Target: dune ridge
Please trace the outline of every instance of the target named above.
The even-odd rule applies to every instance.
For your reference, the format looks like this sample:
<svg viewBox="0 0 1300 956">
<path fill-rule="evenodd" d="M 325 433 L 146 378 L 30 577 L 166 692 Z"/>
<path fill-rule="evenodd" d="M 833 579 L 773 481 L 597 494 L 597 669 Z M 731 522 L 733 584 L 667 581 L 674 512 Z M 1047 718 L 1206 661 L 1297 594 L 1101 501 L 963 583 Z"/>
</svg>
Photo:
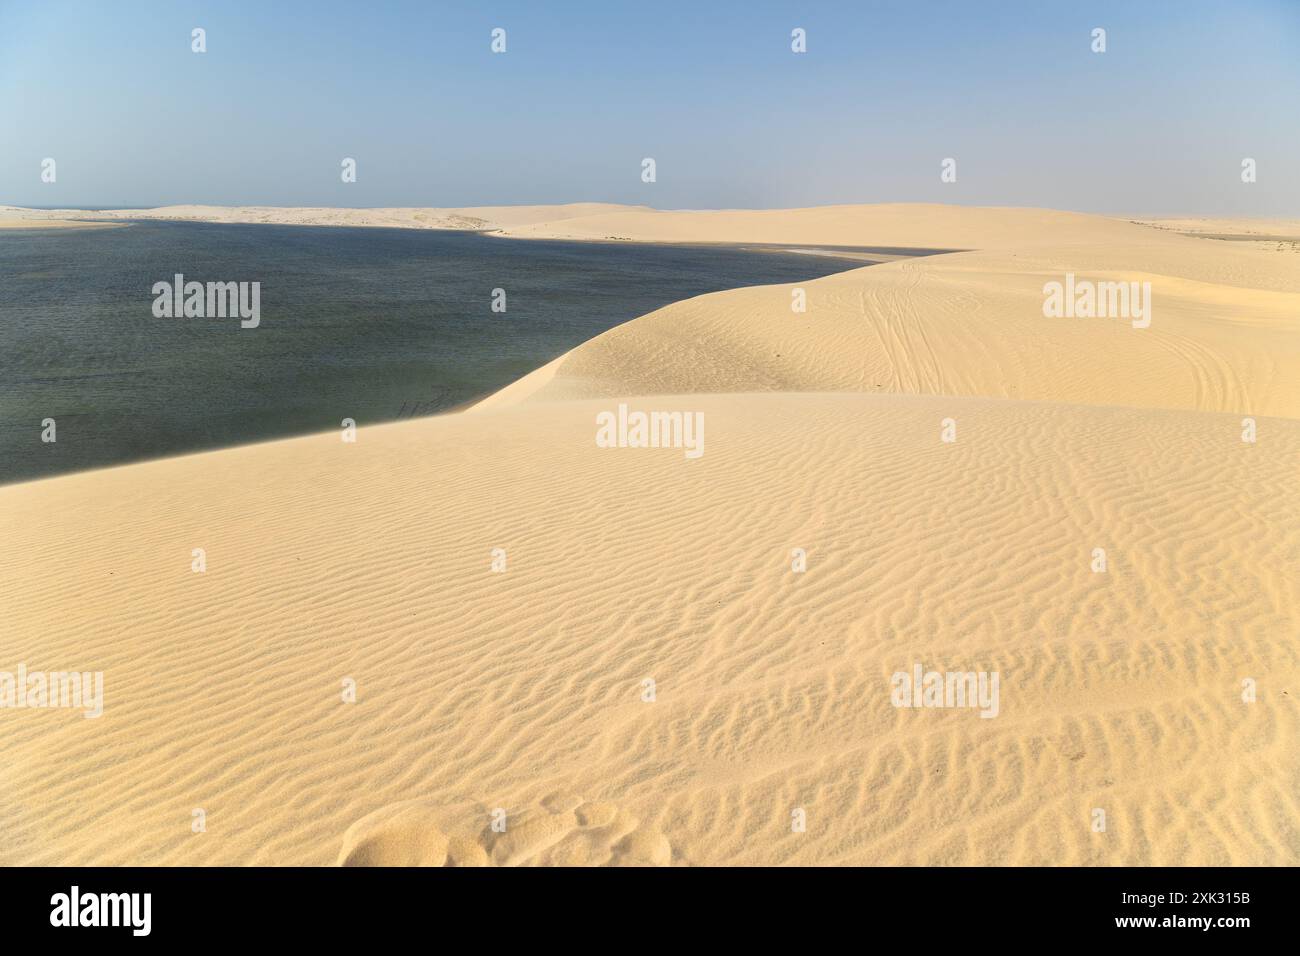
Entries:
<svg viewBox="0 0 1300 956">
<path fill-rule="evenodd" d="M 815 390 L 964 395 L 1297 417 L 1300 412 L 1300 336 L 1300 260 L 1088 215 L 1039 210 L 904 206 L 830 207 L 793 211 L 785 217 L 766 211 L 699 213 L 608 212 L 508 230 L 512 235 L 593 236 L 611 229 L 638 239 L 734 241 L 927 247 L 967 246 L 969 251 L 885 263 L 800 284 L 736 290 L 681 302 L 611 330 L 560 358 L 530 383 L 516 383 L 483 404 L 586 397 L 623 393 Z M 1095 282 L 1150 282 L 1153 316 L 1148 329 L 1115 319 L 1047 319 L 1043 313 L 1045 283 L 1063 281 L 1068 273 Z M 799 287 L 807 296 L 806 313 L 792 312 L 792 291 Z"/>
<path fill-rule="evenodd" d="M 595 338 L 465 413 L 366 428 L 352 446 L 333 433 L 0 487 L 0 579 L 6 581 L 0 665 L 105 671 L 104 717 L 49 710 L 1 710 L 0 863 L 330 864 L 1288 864 L 1299 862 L 1300 501 L 1293 491 L 1300 437 L 1295 373 L 1300 271 L 1286 255 L 1075 213 L 912 206 L 678 213 L 601 206 L 557 220 L 547 208 L 496 226 L 519 235 L 962 248 L 965 252 L 873 266 L 806 283 L 808 312 L 791 313 L 791 286 L 737 290 L 677 303 Z M 1064 272 L 1152 281 L 1152 327 L 1042 316 L 1042 284 Z M 914 666 L 1001 674 L 999 715 L 893 706 L 890 675 Z M 693 461 L 676 448 L 598 448 L 596 417 L 618 404 L 705 416 L 705 454 Z M 190 571 L 194 547 L 206 548 L 207 572 Z"/>
</svg>

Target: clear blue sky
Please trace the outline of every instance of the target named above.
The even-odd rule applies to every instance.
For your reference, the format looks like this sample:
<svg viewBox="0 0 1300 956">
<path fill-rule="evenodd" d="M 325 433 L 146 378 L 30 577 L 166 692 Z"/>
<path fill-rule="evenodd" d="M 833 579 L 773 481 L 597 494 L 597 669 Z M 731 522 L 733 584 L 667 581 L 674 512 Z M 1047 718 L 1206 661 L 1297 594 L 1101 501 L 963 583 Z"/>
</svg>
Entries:
<svg viewBox="0 0 1300 956">
<path fill-rule="evenodd" d="M 1066 2 L 1062 0 L 738 2 L 435 2 L 247 2 L 0 0 L 0 203 L 51 206 L 138 206 L 177 203 L 379 206 L 614 201 L 669 208 L 770 207 L 846 202 L 922 201 L 1045 206 L 1111 213 L 1300 215 L 1300 0 Z M 941 184 L 938 167 L 944 156 L 958 159 L 958 182 Z M 358 183 L 342 184 L 339 163 L 344 156 L 358 160 Z M 639 162 L 648 155 L 657 161 L 658 182 L 642 184 Z M 1240 183 L 1242 157 L 1258 160 L 1258 183 Z M 208 53 L 190 53 L 190 30 L 207 30 Z M 507 30 L 508 53 L 490 53 L 490 30 Z M 792 28 L 807 29 L 808 53 L 790 52 Z M 1107 29 L 1107 53 L 1090 51 L 1092 28 Z M 40 182 L 40 162 L 56 158 L 58 182 Z"/>
</svg>

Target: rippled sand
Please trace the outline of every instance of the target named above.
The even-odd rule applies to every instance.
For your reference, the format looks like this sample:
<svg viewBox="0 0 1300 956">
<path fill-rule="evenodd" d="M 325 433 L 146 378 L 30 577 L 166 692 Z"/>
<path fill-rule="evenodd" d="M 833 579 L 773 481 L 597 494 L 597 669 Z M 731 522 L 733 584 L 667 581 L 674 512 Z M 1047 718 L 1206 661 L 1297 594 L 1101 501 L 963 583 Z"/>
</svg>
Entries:
<svg viewBox="0 0 1300 956">
<path fill-rule="evenodd" d="M 0 863 L 856 864 L 1294 864 L 1300 860 L 1300 654 L 1300 375 L 1300 257 L 1126 222 L 1050 211 L 901 206 L 685 214 L 601 206 L 520 212 L 456 211 L 516 235 L 960 248 L 962 253 L 881 264 L 801 284 L 724 292 L 678 303 L 605 333 L 465 413 L 361 430 L 354 445 L 332 433 L 0 488 L 0 668 L 103 670 L 104 716 L 89 721 L 70 710 L 0 710 Z M 1043 317 L 1043 285 L 1066 275 L 1152 283 L 1152 323 Z M 999 712 L 893 706 L 890 676 L 919 664 L 931 670 L 998 672 Z M 597 447 L 596 417 L 617 407 L 704 414 L 704 450 Z M 192 548 L 206 549 L 207 571 L 191 572 Z M 792 288 L 805 290 L 807 312 L 792 312 Z"/>
</svg>

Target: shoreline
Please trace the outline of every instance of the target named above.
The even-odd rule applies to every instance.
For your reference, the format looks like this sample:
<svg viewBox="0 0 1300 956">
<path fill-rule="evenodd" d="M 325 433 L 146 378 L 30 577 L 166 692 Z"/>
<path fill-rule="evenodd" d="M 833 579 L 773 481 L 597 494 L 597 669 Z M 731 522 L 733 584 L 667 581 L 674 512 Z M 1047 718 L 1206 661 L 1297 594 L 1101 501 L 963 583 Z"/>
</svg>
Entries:
<svg viewBox="0 0 1300 956">
<path fill-rule="evenodd" d="M 111 461 L 34 476 L 0 479 L 0 488 L 80 474 L 203 454 L 333 432 L 331 426 L 313 428 L 269 434 L 247 436 L 233 442 L 177 449 L 161 448 L 151 454 L 125 461 Z M 564 350 L 550 353 L 533 368 L 506 381 L 495 379 L 480 383 L 476 391 L 436 411 L 422 411 L 417 414 L 390 413 L 391 417 L 374 418 L 367 414 L 365 428 L 466 412 L 481 406 L 494 396 L 525 380 L 534 381 L 537 372 L 553 364 L 574 347 L 571 339 L 556 347 Z M 700 250 L 725 250 L 755 254 L 806 253 L 844 262 L 831 268 L 848 269 L 904 257 L 896 254 L 899 250 L 891 249 L 868 255 L 848 249 L 792 250 L 778 244 L 765 244 L 702 241 L 627 243 L 654 248 L 667 246 Z M 88 222 L 66 221 L 71 225 L 115 227 L 155 223 L 172 224 L 183 223 L 204 226 L 281 226 L 286 229 L 311 228 L 313 223 L 231 223 L 218 221 L 169 218 Z M 753 268 L 754 276 L 735 276 L 738 285 L 706 291 L 702 294 L 729 292 L 749 284 L 787 281 L 792 270 L 788 264 L 783 268 Z M 650 311 L 672 306 L 687 299 L 675 299 L 637 311 L 629 311 L 625 321 L 631 321 Z M 513 238 L 471 229 L 438 229 L 438 233 L 458 235 L 490 235 L 494 238 Z M 28 220 L 20 225 L 35 231 L 58 225 L 65 220 Z M 531 242 L 589 245 L 592 240 L 570 240 L 525 236 Z M 334 228 L 400 229 L 385 223 L 366 226 L 334 223 Z M 814 272 L 810 267 L 807 282 L 826 272 Z M 920 250 L 918 254 L 932 254 L 933 250 Z M 423 230 L 399 229 L 404 233 Z"/>
<path fill-rule="evenodd" d="M 92 229 L 111 228 L 130 225 L 131 223 L 95 220 L 49 219 L 10 219 L 0 218 L 0 231 L 24 231 L 46 229 L 72 229 L 81 228 Z"/>
<path fill-rule="evenodd" d="M 754 242 L 737 239 L 715 240 L 637 238 L 624 236 L 577 236 L 534 234 L 517 234 L 502 226 L 438 225 L 392 222 L 330 222 L 313 220 L 222 218 L 215 216 L 129 216 L 130 212 L 150 212 L 155 210 L 103 210 L 109 218 L 85 219 L 0 218 L 0 230 L 75 227 L 123 226 L 143 222 L 180 222 L 219 225 L 235 225 L 375 229 L 397 229 L 415 231 L 463 232 L 498 238 L 540 241 L 615 244 L 669 245 L 689 247 L 726 247 L 761 253 L 780 253 L 821 256 L 876 263 L 927 255 L 944 255 L 970 251 L 963 248 L 914 247 L 830 244 L 823 246 L 804 242 L 800 248 L 784 242 Z M 23 207 L 0 207 L 0 211 L 45 212 Z M 57 213 L 76 212 L 91 213 L 95 210 L 48 210 Z M 275 207 L 289 211 L 296 211 L 303 207 Z M 350 212 L 352 207 L 337 207 Z"/>
<path fill-rule="evenodd" d="M 723 247 L 758 253 L 779 253 L 836 258 L 860 263 L 859 267 L 802 283 L 807 286 L 819 286 L 844 277 L 853 277 L 865 269 L 899 268 L 910 262 L 935 261 L 961 254 L 978 256 L 988 251 L 980 248 L 946 248 L 931 244 L 909 247 L 893 243 L 886 245 L 849 245 L 839 235 L 823 244 L 690 238 L 686 236 L 663 238 L 551 235 L 548 231 L 558 220 L 541 219 L 544 229 L 523 235 L 503 229 L 435 227 L 376 222 L 367 224 L 305 221 L 232 221 L 211 216 L 156 216 L 130 220 L 124 215 L 142 210 L 120 210 L 124 220 L 21 219 L 18 229 L 97 228 L 132 225 L 136 222 L 187 222 L 218 225 L 331 226 L 338 227 L 466 232 L 505 238 L 582 243 L 618 243 L 712 248 Z M 641 329 L 660 314 L 694 309 L 690 298 L 672 302 L 651 313 L 633 318 L 582 343 L 503 386 L 429 415 L 387 419 L 365 427 L 397 425 L 487 410 L 540 399 L 548 401 L 586 396 L 583 388 L 565 380 L 564 367 L 611 338 Z M 304 432 L 141 459 L 82 470 L 0 484 L 0 488 L 249 447 L 332 433 L 329 429 L 318 432 Z M 1024 398 L 1068 405 L 1093 404 L 1121 407 L 1148 407 L 1142 400 L 1087 402 L 1074 395 L 1066 400 L 1006 393 L 986 397 L 1012 399 Z M 1300 416 L 1300 397 L 1287 409 L 1254 410 L 1261 417 L 1286 419 Z M 705 300 L 720 297 L 745 298 L 765 286 L 726 289 L 705 295 Z M 875 207 L 844 207 L 836 206 L 794 211 L 803 214 L 825 211 L 857 210 L 869 215 Z M 663 214 L 645 207 L 618 207 L 620 213 L 635 217 Z M 1117 227 L 1131 226 L 1146 232 L 1151 224 L 1134 221 L 1096 220 Z M 663 385 L 674 393 L 692 393 L 682 380 Z M 549 215 L 553 207 L 507 207 L 526 214 L 539 210 Z M 703 218 L 731 212 L 723 210 L 676 214 Z M 844 386 L 821 382 L 813 391 L 842 391 Z M 996 212 L 975 207 L 944 207 L 962 213 L 972 210 L 985 214 Z M 1147 234 L 1161 239 L 1170 233 L 1161 226 Z M 658 394 L 660 390 L 644 389 L 628 393 L 643 396 Z M 952 397 L 978 397 L 978 393 L 953 392 Z M 275 207 L 290 213 L 302 212 L 298 207 Z M 743 214 L 767 214 L 769 210 L 744 210 Z M 0 207 L 0 217 L 17 207 Z M 1175 403 L 1153 407 L 1177 408 L 1185 406 Z M 927 387 L 924 394 L 946 394 Z M 42 211 L 62 215 L 72 210 Z M 743 387 L 729 394 L 745 394 Z M 1080 214 L 1061 213 L 1071 219 Z M 576 207 L 588 212 L 584 203 Z M 601 206 L 603 215 L 611 207 Z"/>
</svg>

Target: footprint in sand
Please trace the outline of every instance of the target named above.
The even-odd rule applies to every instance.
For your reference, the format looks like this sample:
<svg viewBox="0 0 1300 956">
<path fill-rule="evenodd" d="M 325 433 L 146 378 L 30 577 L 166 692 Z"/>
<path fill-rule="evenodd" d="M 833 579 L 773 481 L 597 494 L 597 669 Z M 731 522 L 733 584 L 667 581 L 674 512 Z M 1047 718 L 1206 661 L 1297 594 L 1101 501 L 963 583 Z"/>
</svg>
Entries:
<svg viewBox="0 0 1300 956">
<path fill-rule="evenodd" d="M 487 810 L 471 808 L 458 811 L 419 800 L 391 805 L 365 816 L 346 831 L 337 863 L 342 866 L 505 866 L 532 865 L 591 866 L 670 866 L 673 852 L 665 836 L 655 828 L 641 825 L 637 818 L 618 805 L 555 794 L 532 806 L 507 814 L 505 832 L 492 831 Z"/>
</svg>

